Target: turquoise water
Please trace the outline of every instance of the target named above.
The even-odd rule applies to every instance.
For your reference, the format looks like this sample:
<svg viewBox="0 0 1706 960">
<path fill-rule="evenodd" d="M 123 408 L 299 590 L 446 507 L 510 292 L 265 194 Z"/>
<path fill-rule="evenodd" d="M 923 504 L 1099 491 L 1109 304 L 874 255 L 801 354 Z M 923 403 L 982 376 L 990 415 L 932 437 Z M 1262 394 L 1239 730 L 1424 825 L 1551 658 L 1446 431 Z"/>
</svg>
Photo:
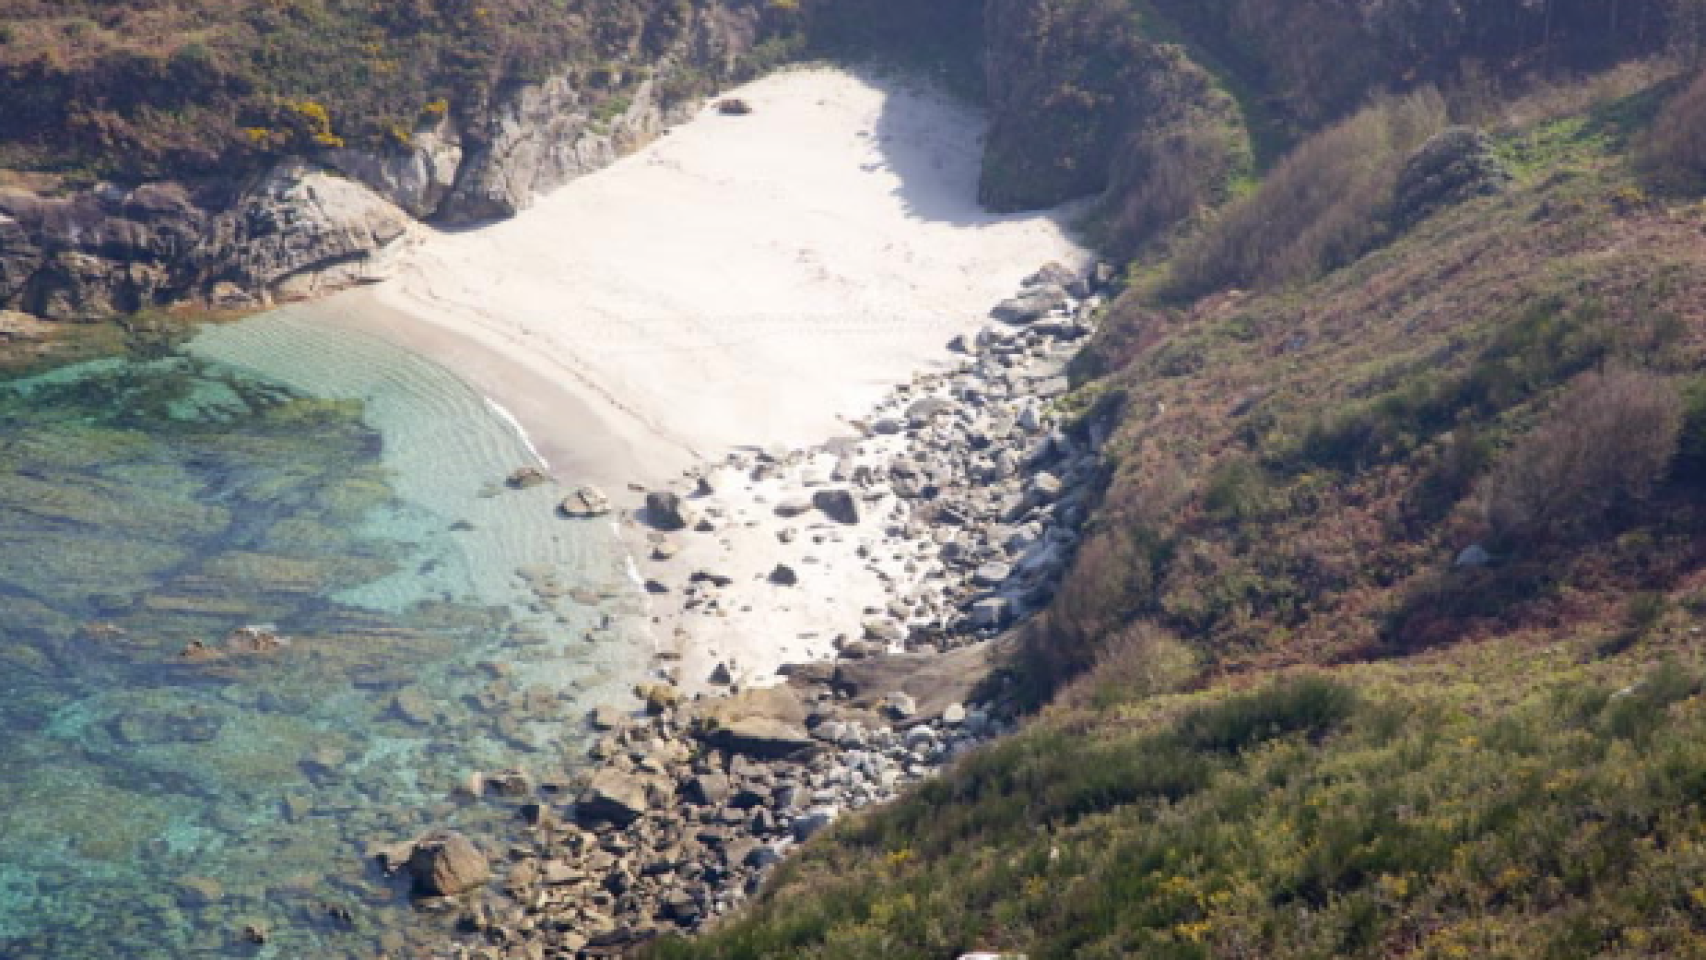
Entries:
<svg viewBox="0 0 1706 960">
<path fill-rule="evenodd" d="M 585 749 L 580 719 L 590 704 L 618 700 L 645 668 L 633 621 L 639 605 L 611 527 L 553 515 L 560 488 L 506 489 L 501 479 L 534 456 L 504 415 L 440 368 L 368 337 L 331 329 L 301 308 L 206 330 L 185 348 L 100 360 L 0 386 L 0 957 L 355 957 L 420 953 L 445 939 L 444 920 L 421 914 L 359 854 L 363 842 L 397 840 L 446 824 L 500 837 L 518 822 L 503 802 L 458 800 L 452 792 L 475 772 L 519 767 L 540 777 L 561 776 Z M 256 644 L 233 632 L 251 625 L 283 639 Z M 264 946 L 243 940 L 250 925 L 267 931 Z"/>
</svg>

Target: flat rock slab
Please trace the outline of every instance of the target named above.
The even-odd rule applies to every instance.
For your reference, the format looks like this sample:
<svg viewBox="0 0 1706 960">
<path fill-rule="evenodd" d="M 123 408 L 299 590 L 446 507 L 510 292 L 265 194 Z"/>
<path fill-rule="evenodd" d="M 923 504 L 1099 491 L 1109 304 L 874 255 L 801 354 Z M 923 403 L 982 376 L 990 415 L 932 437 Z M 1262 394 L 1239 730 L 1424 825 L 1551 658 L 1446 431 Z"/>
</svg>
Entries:
<svg viewBox="0 0 1706 960">
<path fill-rule="evenodd" d="M 876 709 L 897 691 L 913 697 L 915 712 L 911 719 L 917 721 L 938 719 L 949 707 L 974 699 L 972 694 L 1012 653 L 1012 641 L 998 639 L 941 653 L 923 654 L 913 653 L 891 654 L 837 664 L 833 684 L 848 693 L 854 706 Z"/>
</svg>

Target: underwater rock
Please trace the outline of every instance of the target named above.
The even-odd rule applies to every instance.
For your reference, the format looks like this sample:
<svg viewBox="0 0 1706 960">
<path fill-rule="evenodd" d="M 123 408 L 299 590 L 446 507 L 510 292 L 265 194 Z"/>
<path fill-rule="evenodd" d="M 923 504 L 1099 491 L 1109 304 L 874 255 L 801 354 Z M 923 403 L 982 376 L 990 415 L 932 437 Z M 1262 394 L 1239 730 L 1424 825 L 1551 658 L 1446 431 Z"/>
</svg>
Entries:
<svg viewBox="0 0 1706 960">
<path fill-rule="evenodd" d="M 506 484 L 513 489 L 521 490 L 527 489 L 547 483 L 551 478 L 540 469 L 533 466 L 523 466 L 510 473 L 506 479 Z"/>
</svg>

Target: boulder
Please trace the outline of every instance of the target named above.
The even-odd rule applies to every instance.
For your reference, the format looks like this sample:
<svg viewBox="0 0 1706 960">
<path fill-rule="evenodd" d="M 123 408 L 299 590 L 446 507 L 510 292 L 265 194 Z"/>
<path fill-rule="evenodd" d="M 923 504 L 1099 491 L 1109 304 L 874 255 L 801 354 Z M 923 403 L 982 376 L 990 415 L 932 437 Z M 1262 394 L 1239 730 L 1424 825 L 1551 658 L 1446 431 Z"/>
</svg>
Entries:
<svg viewBox="0 0 1706 960">
<path fill-rule="evenodd" d="M 583 485 L 578 487 L 560 503 L 559 509 L 565 516 L 581 518 L 601 516 L 611 512 L 611 505 L 608 498 L 602 491 L 590 485 Z"/>
<path fill-rule="evenodd" d="M 1012 569 L 1010 565 L 1002 562 L 991 562 L 979 566 L 973 574 L 973 583 L 977 586 L 983 588 L 994 588 L 1005 582 L 1012 574 Z"/>
<path fill-rule="evenodd" d="M 817 509 L 836 522 L 848 525 L 858 524 L 860 520 L 860 512 L 857 501 L 852 492 L 846 489 L 837 488 L 816 491 L 813 495 L 813 504 Z"/>
<path fill-rule="evenodd" d="M 710 746 L 757 758 L 783 758 L 814 750 L 816 743 L 805 730 L 806 710 L 796 694 L 785 686 L 745 691 L 731 696 L 712 699 L 695 706 L 694 730 L 697 736 Z"/>
<path fill-rule="evenodd" d="M 415 893 L 426 896 L 454 896 L 483 885 L 491 878 L 491 871 L 487 858 L 468 838 L 452 830 L 427 835 L 416 842 L 407 866 L 413 878 Z"/>
<path fill-rule="evenodd" d="M 725 774 L 713 772 L 697 776 L 688 781 L 684 789 L 685 795 L 690 802 L 703 806 L 720 806 L 729 798 L 731 791 L 730 778 Z"/>
<path fill-rule="evenodd" d="M 591 822 L 606 821 L 624 827 L 641 816 L 649 809 L 648 793 L 645 782 L 638 777 L 613 768 L 608 768 L 597 771 L 575 802 L 575 811 L 578 819 Z"/>
<path fill-rule="evenodd" d="M 550 478 L 543 470 L 534 466 L 523 466 L 511 472 L 506 479 L 506 484 L 513 489 L 526 489 L 541 485 L 548 482 Z"/>
<path fill-rule="evenodd" d="M 1068 299 L 1068 293 L 1058 285 L 1046 284 L 1025 289 L 1019 296 L 1001 302 L 991 312 L 992 317 L 1001 322 L 1016 325 L 1028 324 L 1044 317 L 1054 310 L 1064 308 Z"/>
<path fill-rule="evenodd" d="M 694 513 L 679 494 L 667 491 L 654 491 L 647 494 L 645 504 L 645 520 L 655 528 L 664 531 L 679 531 L 693 526 L 696 520 Z"/>
<path fill-rule="evenodd" d="M 974 603 L 972 609 L 972 621 L 978 628 L 999 628 L 1007 622 L 1012 612 L 1010 600 L 1003 597 L 989 597 Z"/>
</svg>

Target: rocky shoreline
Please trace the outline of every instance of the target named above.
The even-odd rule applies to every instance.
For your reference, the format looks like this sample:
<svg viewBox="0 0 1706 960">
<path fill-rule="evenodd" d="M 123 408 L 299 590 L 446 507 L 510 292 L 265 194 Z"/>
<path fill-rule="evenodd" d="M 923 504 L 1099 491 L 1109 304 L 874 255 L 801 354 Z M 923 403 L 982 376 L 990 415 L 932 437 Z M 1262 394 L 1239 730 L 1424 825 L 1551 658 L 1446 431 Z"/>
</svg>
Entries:
<svg viewBox="0 0 1706 960">
<path fill-rule="evenodd" d="M 508 804 L 528 828 L 504 849 L 445 832 L 369 849 L 381 868 L 410 885 L 421 910 L 455 915 L 463 939 L 440 953 L 454 958 L 614 957 L 663 934 L 693 932 L 738 907 L 788 851 L 850 812 L 887 800 L 1015 723 L 1001 671 L 1011 627 L 1046 604 L 1072 556 L 1100 474 L 1101 423 L 1066 425 L 1050 402 L 1068 393 L 1065 366 L 1092 331 L 1113 277 L 1104 265 L 1082 274 L 1051 263 L 991 313 L 993 323 L 950 344 L 963 357 L 950 372 L 923 374 L 896 389 L 856 426 L 860 434 L 811 449 L 738 453 L 690 474 L 678 489 L 653 489 L 624 521 L 647 550 L 644 575 L 655 600 L 653 629 L 671 634 L 659 647 L 656 680 L 636 690 L 642 708 L 597 708 L 587 720 L 599 734 L 587 769 L 570 777 L 537 779 L 516 772 L 475 778 L 462 789 L 463 801 Z M 879 576 L 887 595 L 831 641 L 832 654 L 777 666 L 695 657 L 695 623 L 742 601 L 737 577 L 693 565 L 693 540 L 713 540 L 737 527 L 786 544 L 843 546 Z M 763 576 L 767 584 L 809 593 L 814 575 L 808 554 L 800 566 L 778 563 Z M 564 512 L 584 516 L 609 502 L 600 492 L 574 491 Z"/>
</svg>

